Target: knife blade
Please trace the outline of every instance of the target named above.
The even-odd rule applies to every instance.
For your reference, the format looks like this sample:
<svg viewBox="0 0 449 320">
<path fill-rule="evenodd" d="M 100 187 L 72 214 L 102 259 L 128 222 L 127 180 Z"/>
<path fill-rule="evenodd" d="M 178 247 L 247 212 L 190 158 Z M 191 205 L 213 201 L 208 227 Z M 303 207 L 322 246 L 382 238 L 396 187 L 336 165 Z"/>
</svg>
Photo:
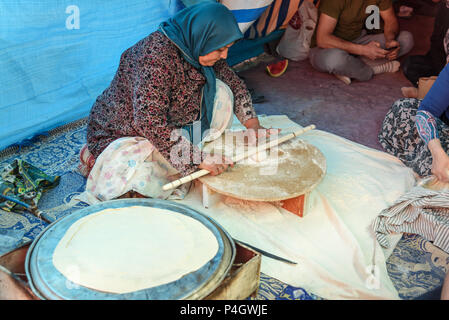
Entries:
<svg viewBox="0 0 449 320">
<path fill-rule="evenodd" d="M 234 241 L 239 243 L 252 249 L 267 257 L 280 261 L 290 264 L 296 265 L 298 263 L 287 259 L 268 252 L 259 248 L 253 246 L 249 244 L 242 241 L 238 240 L 234 238 Z"/>
</svg>

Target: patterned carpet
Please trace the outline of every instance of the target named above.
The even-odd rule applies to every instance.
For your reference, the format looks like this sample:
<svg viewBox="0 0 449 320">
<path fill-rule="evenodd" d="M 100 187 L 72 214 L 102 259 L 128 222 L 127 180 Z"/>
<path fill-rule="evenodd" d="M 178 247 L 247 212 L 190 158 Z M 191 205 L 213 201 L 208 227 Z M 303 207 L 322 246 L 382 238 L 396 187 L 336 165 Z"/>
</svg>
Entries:
<svg viewBox="0 0 449 320">
<path fill-rule="evenodd" d="M 11 162 L 18 157 L 41 169 L 49 175 L 57 175 L 61 176 L 60 184 L 56 188 L 45 193 L 39 203 L 39 208 L 54 218 L 61 217 L 86 205 L 80 203 L 70 208 L 67 205 L 74 195 L 84 191 L 85 179 L 76 172 L 79 151 L 85 142 L 86 131 L 85 122 L 80 122 L 43 138 L 20 150 L 15 150 L 11 153 L 4 152 L 0 158 L 0 167 Z M 431 292 L 441 286 L 445 275 L 449 267 L 449 255 L 421 237 L 416 235 L 404 235 L 388 260 L 387 267 L 390 276 L 402 299 L 414 299 L 426 293 Z M 5 212 L 0 210 L 0 240 L 0 255 L 34 239 L 45 227 L 43 223 L 31 214 L 21 214 Z M 262 274 L 259 290 L 255 299 L 284 300 L 315 300 L 321 298 L 301 288 L 295 288 Z"/>
</svg>

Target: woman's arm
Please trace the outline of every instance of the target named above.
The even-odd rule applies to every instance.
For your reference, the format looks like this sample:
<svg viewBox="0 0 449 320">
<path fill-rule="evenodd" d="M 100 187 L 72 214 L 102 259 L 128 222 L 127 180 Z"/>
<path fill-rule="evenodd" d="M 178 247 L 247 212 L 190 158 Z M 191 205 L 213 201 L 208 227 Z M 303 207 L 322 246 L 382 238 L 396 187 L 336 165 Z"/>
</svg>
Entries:
<svg viewBox="0 0 449 320">
<path fill-rule="evenodd" d="M 436 117 L 440 117 L 447 109 L 449 105 L 449 65 L 446 65 L 441 72 L 433 85 L 425 97 L 422 101 L 418 110 L 428 111 L 429 112 Z"/>
<path fill-rule="evenodd" d="M 218 77 L 229 86 L 234 95 L 234 112 L 241 123 L 248 129 L 255 130 L 256 137 L 259 137 L 259 133 L 261 133 L 269 137 L 271 133 L 281 131 L 278 129 L 267 129 L 261 126 L 253 106 L 251 96 L 243 80 L 242 81 L 228 65 L 225 60 L 219 60 L 214 66 L 217 78 Z M 264 130 L 260 132 L 259 130 Z"/>
<path fill-rule="evenodd" d="M 258 136 L 259 130 L 265 130 L 265 128 L 260 125 L 257 115 L 252 104 L 252 98 L 243 80 L 238 77 L 235 73 L 228 65 L 225 60 L 219 60 L 214 66 L 217 77 L 229 86 L 234 95 L 234 112 L 241 123 L 248 129 L 255 130 L 256 137 Z M 269 132 L 264 134 L 269 135 Z"/>
</svg>

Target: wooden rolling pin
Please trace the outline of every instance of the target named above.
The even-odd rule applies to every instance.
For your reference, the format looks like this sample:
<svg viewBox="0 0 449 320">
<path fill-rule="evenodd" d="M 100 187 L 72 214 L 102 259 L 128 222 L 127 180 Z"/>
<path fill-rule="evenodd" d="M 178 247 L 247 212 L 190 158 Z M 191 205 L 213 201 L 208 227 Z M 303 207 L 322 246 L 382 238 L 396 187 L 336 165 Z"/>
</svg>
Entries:
<svg viewBox="0 0 449 320">
<path fill-rule="evenodd" d="M 308 131 L 315 129 L 317 127 L 314 125 L 310 125 L 291 133 L 287 134 L 283 136 L 276 140 L 270 141 L 269 142 L 253 148 L 248 150 L 240 154 L 236 155 L 232 158 L 232 162 L 235 163 L 240 161 L 246 158 L 287 141 L 300 135 Z M 206 175 L 211 172 L 207 170 L 203 169 L 181 178 L 165 185 L 162 188 L 164 191 L 172 189 Z"/>
</svg>

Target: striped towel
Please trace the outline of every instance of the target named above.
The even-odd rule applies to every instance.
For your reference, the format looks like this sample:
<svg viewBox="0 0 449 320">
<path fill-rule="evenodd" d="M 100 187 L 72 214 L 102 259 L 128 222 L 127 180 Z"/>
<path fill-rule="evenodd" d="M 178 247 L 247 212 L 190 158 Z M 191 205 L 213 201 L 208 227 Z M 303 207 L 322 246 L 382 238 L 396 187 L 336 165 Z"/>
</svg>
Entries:
<svg viewBox="0 0 449 320">
<path fill-rule="evenodd" d="M 271 4 L 275 0 L 222 0 L 218 2 L 220 2 L 233 12 L 239 25 L 240 29 L 243 33 L 258 19 Z"/>
<path fill-rule="evenodd" d="M 388 234 L 395 233 L 409 233 L 421 235 L 421 236 L 446 252 L 449 252 L 449 190 L 436 191 L 425 188 L 421 186 L 416 186 L 397 200 L 395 204 L 388 208 L 383 210 L 373 222 L 373 228 L 376 234 L 377 239 L 381 246 L 388 248 L 390 243 L 387 238 Z"/>
<path fill-rule="evenodd" d="M 252 25 L 248 28 L 244 34 L 245 38 L 252 39 L 269 35 L 273 31 L 286 28 L 289 22 L 298 10 L 304 1 L 308 1 L 314 3 L 317 7 L 320 0 L 275 0 Z"/>
</svg>

